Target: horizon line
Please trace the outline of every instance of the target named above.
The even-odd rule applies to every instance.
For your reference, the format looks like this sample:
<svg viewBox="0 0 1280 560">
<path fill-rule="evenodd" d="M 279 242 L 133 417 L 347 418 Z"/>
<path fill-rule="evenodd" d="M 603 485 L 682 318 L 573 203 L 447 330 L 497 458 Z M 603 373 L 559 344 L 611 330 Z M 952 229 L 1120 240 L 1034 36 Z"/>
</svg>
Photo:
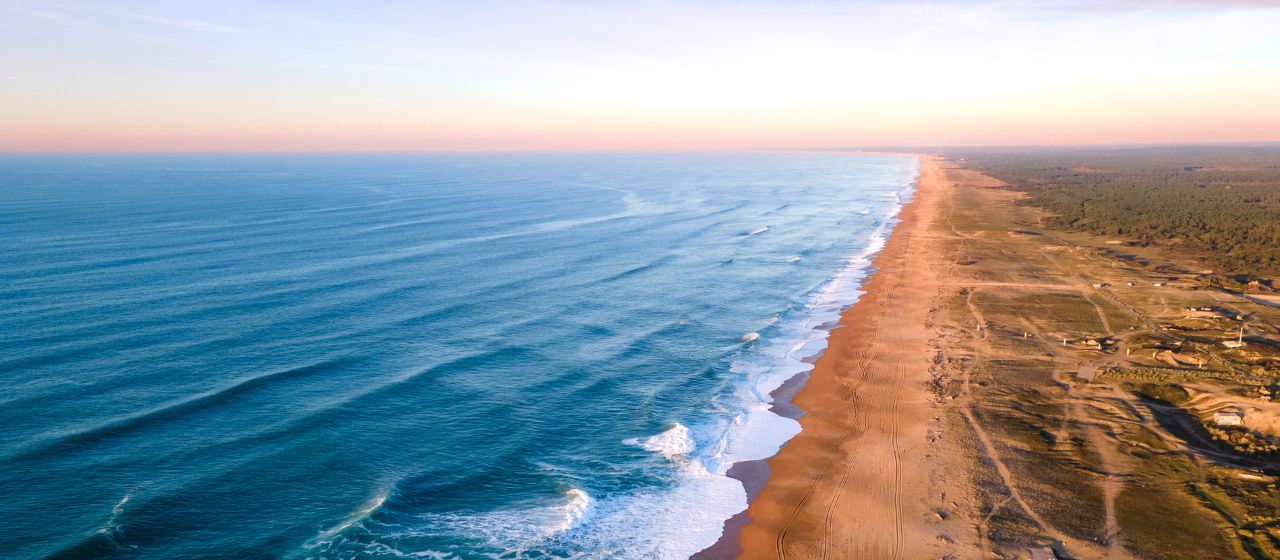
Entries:
<svg viewBox="0 0 1280 560">
<path fill-rule="evenodd" d="M 1156 142 L 1059 144 L 1053 143 L 1003 144 L 960 144 L 876 145 L 778 147 L 668 148 L 631 148 L 609 149 L 567 148 L 533 148 L 380 150 L 374 149 L 323 150 L 0 150 L 0 156 L 79 155 L 241 155 L 408 154 L 570 154 L 685 153 L 766 152 L 891 152 L 913 153 L 963 149 L 1133 149 L 1167 147 L 1229 147 L 1280 148 L 1280 139 L 1261 141 Z"/>
</svg>

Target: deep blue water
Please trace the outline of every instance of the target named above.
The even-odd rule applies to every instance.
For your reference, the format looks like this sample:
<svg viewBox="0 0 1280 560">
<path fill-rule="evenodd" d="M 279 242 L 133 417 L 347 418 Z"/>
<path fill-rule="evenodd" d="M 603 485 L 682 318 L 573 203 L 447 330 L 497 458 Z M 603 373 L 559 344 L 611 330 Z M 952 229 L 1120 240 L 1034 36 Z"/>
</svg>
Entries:
<svg viewBox="0 0 1280 560">
<path fill-rule="evenodd" d="M 0 156 L 0 376 L 0 558 L 525 558 L 580 557 L 681 558 L 714 542 L 725 519 L 746 506 L 741 484 L 722 475 L 734 461 L 768 456 L 795 431 L 796 422 L 768 413 L 769 393 L 822 348 L 830 321 L 855 298 L 867 261 L 911 186 L 918 162 L 908 156 L 807 153 L 746 153 L 702 155 L 437 155 Z"/>
</svg>

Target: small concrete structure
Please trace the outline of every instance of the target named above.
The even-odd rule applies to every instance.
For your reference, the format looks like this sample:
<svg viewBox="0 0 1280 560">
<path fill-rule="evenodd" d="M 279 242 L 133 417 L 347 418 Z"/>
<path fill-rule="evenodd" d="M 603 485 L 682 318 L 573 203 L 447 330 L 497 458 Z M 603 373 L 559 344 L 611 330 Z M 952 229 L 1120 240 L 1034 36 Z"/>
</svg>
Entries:
<svg viewBox="0 0 1280 560">
<path fill-rule="evenodd" d="M 1058 560 L 1058 557 L 1051 547 L 1038 547 L 1029 549 L 1030 555 L 1030 560 Z"/>
<path fill-rule="evenodd" d="M 1230 349 L 1234 349 L 1243 347 L 1247 344 L 1243 341 L 1244 329 L 1244 325 L 1242 325 L 1240 329 L 1239 334 L 1237 340 L 1232 341 L 1232 340 L 1223 341 L 1222 344 L 1226 347 Z"/>
<path fill-rule="evenodd" d="M 1232 408 L 1225 408 L 1215 412 L 1213 418 L 1216 425 L 1221 426 L 1240 426 L 1243 422 L 1243 412 L 1238 409 Z"/>
</svg>

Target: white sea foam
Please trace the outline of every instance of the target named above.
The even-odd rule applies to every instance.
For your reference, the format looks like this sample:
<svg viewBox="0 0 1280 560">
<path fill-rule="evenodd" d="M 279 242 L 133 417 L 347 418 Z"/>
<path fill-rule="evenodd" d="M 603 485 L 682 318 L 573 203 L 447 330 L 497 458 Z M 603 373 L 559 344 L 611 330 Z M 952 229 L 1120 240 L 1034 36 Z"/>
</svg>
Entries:
<svg viewBox="0 0 1280 560">
<path fill-rule="evenodd" d="M 343 532 L 363 522 L 376 512 L 386 501 L 388 497 L 388 491 L 380 491 L 375 496 L 359 506 L 345 519 L 338 524 L 320 533 L 312 542 L 308 543 L 308 547 L 315 547 L 330 542 L 334 537 L 338 536 Z"/>
<path fill-rule="evenodd" d="M 562 522 L 550 528 L 552 533 L 559 533 L 573 529 L 589 516 L 594 504 L 592 498 L 585 492 L 579 489 L 574 488 L 565 492 L 570 500 L 559 509 L 562 516 Z"/>
<path fill-rule="evenodd" d="M 137 546 L 124 543 L 125 537 L 125 530 L 121 518 L 124 514 L 126 509 L 125 507 L 131 499 L 131 494 L 125 494 L 113 507 L 106 523 L 96 531 L 97 534 L 108 541 L 113 545 L 118 547 L 133 548 Z"/>
<path fill-rule="evenodd" d="M 659 453 L 671 461 L 677 461 L 680 457 L 690 454 L 695 450 L 696 446 L 688 428 L 682 424 L 676 423 L 675 425 L 660 434 L 646 438 L 633 438 L 623 441 L 627 444 L 635 446 L 654 452 Z"/>
<path fill-rule="evenodd" d="M 104 526 L 98 529 L 97 533 L 107 535 L 113 535 L 119 532 L 120 528 L 119 521 L 119 517 L 125 512 L 125 506 L 131 498 L 130 494 L 125 494 L 113 507 L 107 522 Z"/>
<path fill-rule="evenodd" d="M 596 502 L 587 492 L 577 488 L 563 490 L 561 502 L 553 504 L 489 512 L 461 512 L 422 514 L 419 522 L 408 526 L 370 517 L 385 503 L 386 495 L 382 494 L 360 507 L 342 523 L 321 533 L 304 547 L 301 556 L 308 559 L 369 557 L 424 558 L 456 558 L 455 554 L 432 550 L 416 550 L 422 540 L 433 541 L 444 535 L 467 535 L 495 549 L 514 553 L 521 558 L 526 551 L 547 549 L 571 541 L 566 535 L 573 534 L 595 514 Z"/>
</svg>

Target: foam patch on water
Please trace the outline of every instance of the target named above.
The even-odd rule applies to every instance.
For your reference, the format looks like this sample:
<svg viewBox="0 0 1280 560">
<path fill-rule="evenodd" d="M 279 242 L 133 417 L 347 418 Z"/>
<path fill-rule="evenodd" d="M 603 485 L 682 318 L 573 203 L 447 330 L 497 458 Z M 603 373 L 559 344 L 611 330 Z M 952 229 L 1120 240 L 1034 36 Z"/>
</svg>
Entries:
<svg viewBox="0 0 1280 560">
<path fill-rule="evenodd" d="M 679 458 L 693 452 L 696 446 L 688 428 L 682 424 L 676 423 L 673 427 L 657 435 L 647 438 L 632 438 L 624 441 L 625 444 L 641 447 L 646 450 L 659 453 L 671 461 L 675 461 Z"/>
<path fill-rule="evenodd" d="M 723 520 L 746 507 L 746 495 L 737 481 L 708 473 L 698 462 L 686 462 L 681 468 L 680 483 L 661 490 L 622 494 L 596 501 L 579 488 L 566 491 L 560 504 L 543 507 L 488 512 L 427 514 L 411 525 L 392 524 L 366 519 L 330 539 L 314 544 L 306 558 L 375 558 L 379 557 L 456 558 L 448 550 L 421 550 L 432 543 L 464 536 L 496 558 L 617 558 L 674 559 L 686 558 L 717 540 Z"/>
<path fill-rule="evenodd" d="M 581 524 L 590 514 L 594 506 L 594 502 L 588 494 L 581 490 L 575 488 L 568 491 L 569 501 L 558 510 L 562 515 L 561 522 L 551 528 L 550 533 L 553 534 L 568 531 Z"/>
<path fill-rule="evenodd" d="M 323 542 L 336 536 L 348 529 L 366 520 L 385 504 L 388 497 L 388 492 L 379 492 L 377 495 L 362 505 L 340 524 L 321 533 L 317 538 L 317 542 Z"/>
<path fill-rule="evenodd" d="M 501 557 L 523 557 L 526 553 L 561 547 L 565 541 L 564 535 L 576 532 L 594 513 L 597 503 L 587 492 L 576 488 L 567 488 L 559 501 L 549 505 L 492 512 L 433 513 L 416 516 L 416 521 L 408 524 L 378 518 L 374 515 L 386 500 L 385 495 L 373 500 L 373 506 L 363 506 L 339 526 L 323 532 L 307 545 L 303 557 L 309 559 L 377 558 L 381 557 L 442 559 L 458 557 L 453 552 L 428 548 L 436 541 L 464 535 L 492 550 Z"/>
<path fill-rule="evenodd" d="M 121 518 L 125 512 L 126 506 L 131 499 L 131 494 L 125 494 L 112 508 L 108 521 L 96 531 L 96 534 L 102 537 L 113 545 L 118 547 L 127 546 L 130 548 L 137 548 L 133 545 L 124 545 L 124 539 L 125 535 L 124 528 Z"/>
</svg>

